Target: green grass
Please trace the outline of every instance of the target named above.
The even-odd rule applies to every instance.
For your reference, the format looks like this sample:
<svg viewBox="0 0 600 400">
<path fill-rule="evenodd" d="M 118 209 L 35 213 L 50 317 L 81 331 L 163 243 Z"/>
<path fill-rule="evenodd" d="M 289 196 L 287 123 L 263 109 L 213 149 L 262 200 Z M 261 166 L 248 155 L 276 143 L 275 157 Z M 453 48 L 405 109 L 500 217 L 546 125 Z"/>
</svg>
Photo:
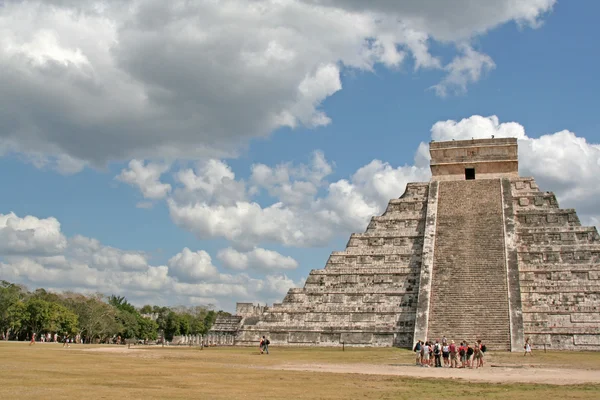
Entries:
<svg viewBox="0 0 600 400">
<path fill-rule="evenodd" d="M 422 378 L 314 372 L 301 372 L 277 370 L 272 368 L 285 364 L 371 364 L 375 365 L 412 364 L 414 355 L 410 351 L 394 349 L 348 349 L 292 348 L 273 348 L 270 356 L 258 355 L 257 348 L 169 348 L 133 349 L 126 353 L 116 353 L 81 351 L 85 348 L 98 348 L 102 346 L 75 346 L 64 350 L 60 344 L 39 344 L 30 347 L 22 343 L 0 343 L 0 358 L 2 365 L 0 376 L 0 399 L 72 399 L 76 398 L 95 399 L 301 399 L 437 399 L 459 397 L 463 399 L 564 399 L 599 399 L 600 385 L 583 385 L 561 386 L 525 384 L 493 384 L 451 379 L 446 380 Z M 569 368 L 585 366 L 600 370 L 600 354 L 586 353 L 537 353 L 525 362 Z M 494 354 L 486 361 L 515 364 L 524 361 L 520 354 Z"/>
</svg>

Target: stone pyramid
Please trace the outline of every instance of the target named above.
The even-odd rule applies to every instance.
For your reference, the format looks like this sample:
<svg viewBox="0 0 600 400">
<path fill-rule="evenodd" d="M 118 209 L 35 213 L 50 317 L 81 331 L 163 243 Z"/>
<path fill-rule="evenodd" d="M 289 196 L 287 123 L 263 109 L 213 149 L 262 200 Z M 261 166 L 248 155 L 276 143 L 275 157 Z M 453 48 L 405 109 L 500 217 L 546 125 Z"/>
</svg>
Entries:
<svg viewBox="0 0 600 400">
<path fill-rule="evenodd" d="M 533 178 L 519 177 L 516 138 L 430 142 L 432 179 L 428 182 L 408 184 L 404 195 L 390 201 L 384 215 L 372 217 L 365 233 L 352 234 L 344 251 L 332 253 L 324 269 L 312 270 L 303 288 L 291 288 L 282 302 L 267 308 L 238 302 L 237 314 L 241 319 L 234 342 L 239 345 L 256 345 L 261 335 L 267 335 L 273 345 L 364 346 L 389 346 L 412 347 L 415 341 L 445 337 L 458 341 L 482 339 L 490 349 L 522 351 L 525 336 L 536 345 L 556 349 L 600 350 L 600 237 L 595 227 L 582 227 L 574 209 L 560 209 L 553 193 L 540 191 Z"/>
</svg>

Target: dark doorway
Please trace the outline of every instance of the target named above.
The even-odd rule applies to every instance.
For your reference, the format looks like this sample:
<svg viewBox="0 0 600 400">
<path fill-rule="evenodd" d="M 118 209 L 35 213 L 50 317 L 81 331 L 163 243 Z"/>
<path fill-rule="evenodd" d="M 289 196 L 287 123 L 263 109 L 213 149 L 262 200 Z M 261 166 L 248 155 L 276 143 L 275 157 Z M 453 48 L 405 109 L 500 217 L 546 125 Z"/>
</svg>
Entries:
<svg viewBox="0 0 600 400">
<path fill-rule="evenodd" d="M 468 180 L 474 180 L 475 178 L 475 169 L 473 168 L 465 168 L 465 179 Z"/>
</svg>

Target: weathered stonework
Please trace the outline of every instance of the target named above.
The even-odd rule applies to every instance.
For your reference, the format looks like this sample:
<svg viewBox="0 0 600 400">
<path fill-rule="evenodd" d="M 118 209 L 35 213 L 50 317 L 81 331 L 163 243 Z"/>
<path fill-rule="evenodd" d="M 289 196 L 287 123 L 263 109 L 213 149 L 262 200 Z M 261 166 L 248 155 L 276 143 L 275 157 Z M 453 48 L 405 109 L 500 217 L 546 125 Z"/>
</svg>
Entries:
<svg viewBox="0 0 600 400">
<path fill-rule="evenodd" d="M 238 325 L 233 319 L 218 321 L 215 332 L 236 332 L 235 345 L 255 345 L 262 335 L 268 335 L 273 345 L 366 346 L 412 346 L 417 339 L 435 339 L 444 336 L 457 340 L 483 338 L 491 349 L 521 351 L 525 337 L 531 337 L 534 344 L 560 349 L 600 350 L 600 237 L 595 227 L 582 227 L 574 209 L 559 209 L 555 196 L 549 192 L 540 192 L 533 179 L 518 177 L 517 140 L 508 138 L 430 143 L 432 179 L 429 183 L 409 183 L 402 197 L 390 201 L 384 215 L 372 217 L 365 233 L 352 234 L 344 251 L 332 252 L 324 269 L 311 271 L 303 288 L 291 288 L 282 302 L 267 308 L 239 302 L 237 310 Z"/>
</svg>

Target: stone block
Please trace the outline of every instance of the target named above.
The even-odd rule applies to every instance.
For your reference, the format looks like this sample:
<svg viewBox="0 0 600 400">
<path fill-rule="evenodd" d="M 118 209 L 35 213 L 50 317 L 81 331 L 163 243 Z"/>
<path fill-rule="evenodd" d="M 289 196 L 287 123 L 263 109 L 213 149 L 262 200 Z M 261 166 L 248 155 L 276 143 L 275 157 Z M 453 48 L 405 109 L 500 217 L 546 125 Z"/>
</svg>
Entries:
<svg viewBox="0 0 600 400">
<path fill-rule="evenodd" d="M 340 340 L 347 344 L 371 344 L 373 340 L 373 333 L 361 332 L 359 333 L 341 333 Z"/>
<path fill-rule="evenodd" d="M 586 335 L 574 335 L 573 340 L 575 345 L 578 346 L 600 346 L 600 333 L 597 328 L 594 332 L 589 332 L 592 334 Z"/>
<path fill-rule="evenodd" d="M 303 332 L 293 331 L 289 333 L 289 343 L 315 344 L 319 342 L 320 336 L 320 332 Z"/>
<path fill-rule="evenodd" d="M 598 270 L 594 270 L 596 271 L 589 271 L 588 274 L 588 279 L 593 280 L 600 280 L 600 271 Z"/>
</svg>

